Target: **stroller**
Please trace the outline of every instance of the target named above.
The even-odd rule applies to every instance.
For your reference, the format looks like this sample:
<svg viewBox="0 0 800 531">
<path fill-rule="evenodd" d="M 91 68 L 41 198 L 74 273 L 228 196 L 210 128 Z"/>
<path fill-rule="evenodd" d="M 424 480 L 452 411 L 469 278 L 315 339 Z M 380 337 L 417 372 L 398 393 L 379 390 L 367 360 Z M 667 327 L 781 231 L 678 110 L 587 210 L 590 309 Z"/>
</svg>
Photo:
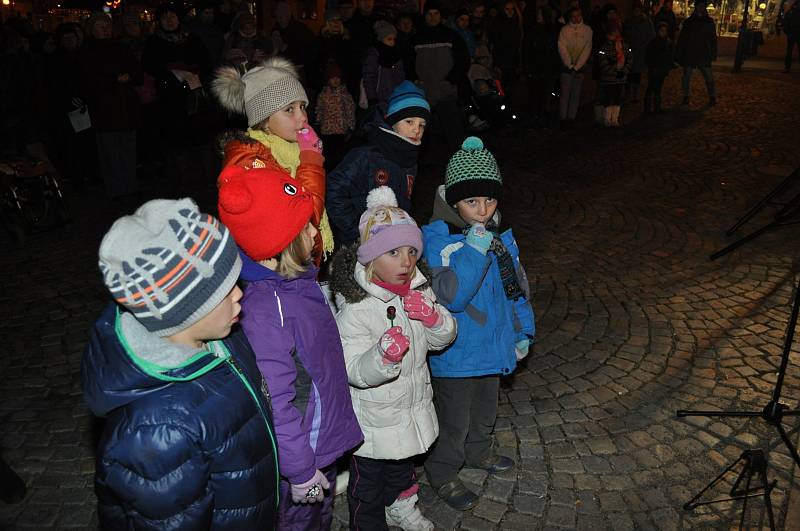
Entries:
<svg viewBox="0 0 800 531">
<path fill-rule="evenodd" d="M 55 174 L 49 170 L 45 162 L 28 156 L 11 154 L 0 157 L 0 225 L 17 245 L 24 243 L 29 234 L 44 230 L 70 220 L 70 214 L 59 181 Z"/>
<path fill-rule="evenodd" d="M 505 95 L 501 82 L 494 75 L 491 65 L 491 57 L 488 50 L 485 46 L 479 46 L 476 50 L 473 62 L 468 72 L 468 77 L 471 89 L 470 104 L 468 108 L 468 122 L 473 131 L 481 131 L 491 127 L 500 128 L 511 124 L 516 121 L 517 117 Z"/>
</svg>

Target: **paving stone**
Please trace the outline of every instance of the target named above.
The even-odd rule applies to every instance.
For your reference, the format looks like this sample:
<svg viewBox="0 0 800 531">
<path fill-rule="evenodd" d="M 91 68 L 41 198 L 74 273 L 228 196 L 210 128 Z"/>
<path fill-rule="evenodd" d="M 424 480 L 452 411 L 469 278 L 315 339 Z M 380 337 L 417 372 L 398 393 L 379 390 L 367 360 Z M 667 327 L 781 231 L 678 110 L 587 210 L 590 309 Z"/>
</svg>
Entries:
<svg viewBox="0 0 800 531">
<path fill-rule="evenodd" d="M 545 519 L 547 525 L 562 528 L 574 528 L 575 526 L 577 515 L 574 507 L 552 506 L 548 508 L 548 509 Z"/>
<path fill-rule="evenodd" d="M 546 502 L 544 495 L 541 497 L 526 495 L 518 495 L 513 497 L 513 508 L 517 511 L 524 514 L 531 515 L 540 518 L 544 513 Z"/>
<path fill-rule="evenodd" d="M 482 497 L 479 501 L 477 506 L 472 510 L 472 514 L 479 517 L 492 522 L 496 524 L 499 523 L 503 516 L 508 511 L 508 506 L 504 503 L 498 503 Z M 462 527 L 464 525 L 462 520 Z"/>
<path fill-rule="evenodd" d="M 491 500 L 508 504 L 515 487 L 515 481 L 504 481 L 490 477 L 483 492 L 483 496 Z"/>
<path fill-rule="evenodd" d="M 496 527 L 493 523 L 483 519 L 467 515 L 469 516 L 465 516 L 461 522 L 460 529 L 472 531 L 488 531 L 496 529 Z"/>
</svg>

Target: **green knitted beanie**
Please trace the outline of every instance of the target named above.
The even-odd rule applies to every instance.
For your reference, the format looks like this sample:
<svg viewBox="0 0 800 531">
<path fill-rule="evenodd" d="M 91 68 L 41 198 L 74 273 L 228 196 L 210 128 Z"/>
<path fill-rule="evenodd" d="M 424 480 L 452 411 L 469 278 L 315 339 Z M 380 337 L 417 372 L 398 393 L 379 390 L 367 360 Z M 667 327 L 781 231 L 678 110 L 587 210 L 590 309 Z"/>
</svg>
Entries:
<svg viewBox="0 0 800 531">
<path fill-rule="evenodd" d="M 483 142 L 479 138 L 472 136 L 465 139 L 460 150 L 453 155 L 447 165 L 445 185 L 445 197 L 448 204 L 453 205 L 464 199 L 474 197 L 489 197 L 500 199 L 502 188 L 502 178 L 494 156 L 484 148 Z"/>
</svg>

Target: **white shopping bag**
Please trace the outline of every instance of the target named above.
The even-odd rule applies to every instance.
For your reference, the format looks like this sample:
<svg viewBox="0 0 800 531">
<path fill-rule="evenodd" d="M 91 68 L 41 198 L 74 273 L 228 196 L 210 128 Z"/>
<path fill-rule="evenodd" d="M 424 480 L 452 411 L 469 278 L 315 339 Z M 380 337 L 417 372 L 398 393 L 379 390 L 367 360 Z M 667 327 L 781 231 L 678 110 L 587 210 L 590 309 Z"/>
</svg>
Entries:
<svg viewBox="0 0 800 531">
<path fill-rule="evenodd" d="M 91 119 L 87 107 L 83 106 L 68 113 L 69 119 L 74 131 L 78 133 L 88 129 L 91 127 Z"/>
</svg>

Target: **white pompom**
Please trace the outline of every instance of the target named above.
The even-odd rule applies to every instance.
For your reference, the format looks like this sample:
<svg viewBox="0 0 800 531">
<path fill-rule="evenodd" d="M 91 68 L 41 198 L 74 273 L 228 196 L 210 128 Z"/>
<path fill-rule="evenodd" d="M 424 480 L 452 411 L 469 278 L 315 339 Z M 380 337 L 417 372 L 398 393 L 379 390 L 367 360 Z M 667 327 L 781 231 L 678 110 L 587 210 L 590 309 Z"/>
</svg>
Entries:
<svg viewBox="0 0 800 531">
<path fill-rule="evenodd" d="M 394 192 L 389 186 L 380 186 L 370 191 L 367 196 L 366 203 L 367 209 L 374 208 L 380 206 L 388 206 L 397 207 L 398 203 Z"/>
</svg>

